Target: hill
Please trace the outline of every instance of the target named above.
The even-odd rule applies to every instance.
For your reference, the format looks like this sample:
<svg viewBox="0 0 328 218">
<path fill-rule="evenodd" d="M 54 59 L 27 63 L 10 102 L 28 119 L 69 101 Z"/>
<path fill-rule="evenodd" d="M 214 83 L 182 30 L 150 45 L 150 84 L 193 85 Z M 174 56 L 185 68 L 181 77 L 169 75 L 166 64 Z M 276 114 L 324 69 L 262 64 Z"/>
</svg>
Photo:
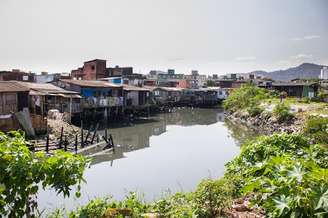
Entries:
<svg viewBox="0 0 328 218">
<path fill-rule="evenodd" d="M 280 81 L 289 81 L 296 78 L 303 79 L 319 78 L 320 73 L 323 66 L 325 65 L 319 65 L 311 63 L 304 63 L 296 67 L 289 68 L 285 70 L 281 70 L 268 72 L 264 71 L 253 71 L 247 74 L 263 75 L 262 76 L 269 78 L 272 78 L 273 80 Z"/>
</svg>

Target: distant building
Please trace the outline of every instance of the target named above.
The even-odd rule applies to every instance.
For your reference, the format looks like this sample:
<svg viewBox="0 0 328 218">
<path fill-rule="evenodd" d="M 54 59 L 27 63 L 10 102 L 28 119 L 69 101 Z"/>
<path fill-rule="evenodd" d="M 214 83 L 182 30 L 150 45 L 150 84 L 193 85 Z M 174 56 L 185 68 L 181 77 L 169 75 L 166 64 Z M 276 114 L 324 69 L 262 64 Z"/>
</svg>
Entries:
<svg viewBox="0 0 328 218">
<path fill-rule="evenodd" d="M 113 68 L 108 68 L 106 69 L 108 77 L 109 77 L 126 76 L 134 74 L 133 73 L 133 67 L 120 67 L 117 65 Z"/>
<path fill-rule="evenodd" d="M 286 92 L 288 96 L 291 96 L 300 98 L 304 97 L 311 98 L 316 97 L 318 92 L 319 86 L 319 84 L 315 82 L 274 82 L 276 83 L 271 83 L 270 86 L 264 85 L 259 85 L 259 87 L 263 87 L 275 90 L 279 92 Z"/>
<path fill-rule="evenodd" d="M 168 74 L 171 75 L 175 74 L 175 70 L 173 69 L 168 69 Z"/>
<path fill-rule="evenodd" d="M 321 70 L 320 79 L 327 80 L 328 80 L 328 67 L 323 67 Z"/>
<path fill-rule="evenodd" d="M 34 82 L 35 82 L 35 74 L 33 73 L 29 73 L 21 71 L 18 69 L 14 69 L 11 71 L 0 71 L 0 81 L 10 81 L 12 80 L 17 81 Z"/>
<path fill-rule="evenodd" d="M 243 85 L 241 84 L 244 84 L 247 82 L 244 80 L 236 80 L 228 79 L 224 79 L 222 80 L 217 80 L 216 82 L 216 86 L 223 88 L 239 88 Z"/>
<path fill-rule="evenodd" d="M 191 75 L 185 75 L 185 79 L 189 81 L 189 85 L 190 84 L 188 88 L 191 88 L 196 89 L 205 86 L 207 81 L 207 76 L 205 75 L 200 75 L 198 71 L 196 70 L 192 70 Z"/>
<path fill-rule="evenodd" d="M 95 80 L 106 77 L 106 60 L 97 59 L 93 59 L 95 60 L 85 61 L 83 67 L 76 69 L 71 71 L 71 75 L 72 79 L 77 80 Z"/>
</svg>

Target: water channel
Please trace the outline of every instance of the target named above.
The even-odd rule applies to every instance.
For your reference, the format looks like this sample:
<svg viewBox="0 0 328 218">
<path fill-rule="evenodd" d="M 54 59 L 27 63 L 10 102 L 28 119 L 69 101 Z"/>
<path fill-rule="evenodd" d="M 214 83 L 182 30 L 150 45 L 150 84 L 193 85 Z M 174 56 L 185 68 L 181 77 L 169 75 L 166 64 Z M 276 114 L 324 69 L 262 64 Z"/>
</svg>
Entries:
<svg viewBox="0 0 328 218">
<path fill-rule="evenodd" d="M 72 197 L 65 199 L 51 190 L 42 191 L 38 196 L 39 208 L 50 210 L 61 207 L 72 209 L 87 202 L 96 197 L 105 197 L 110 195 L 117 199 L 122 199 L 131 190 L 143 195 L 145 199 L 150 201 L 171 193 L 179 191 L 192 191 L 203 178 L 217 178 L 223 175 L 225 163 L 233 159 L 239 152 L 241 143 L 255 134 L 226 120 L 222 109 L 206 109 L 178 108 L 170 113 L 163 113 L 146 120 L 140 120 L 136 123 L 124 126 L 113 126 L 108 129 L 113 136 L 115 145 L 119 146 L 113 154 L 104 154 L 95 157 L 90 168 L 86 169 L 84 177 L 87 183 L 82 185 L 82 196 L 78 198 Z"/>
</svg>

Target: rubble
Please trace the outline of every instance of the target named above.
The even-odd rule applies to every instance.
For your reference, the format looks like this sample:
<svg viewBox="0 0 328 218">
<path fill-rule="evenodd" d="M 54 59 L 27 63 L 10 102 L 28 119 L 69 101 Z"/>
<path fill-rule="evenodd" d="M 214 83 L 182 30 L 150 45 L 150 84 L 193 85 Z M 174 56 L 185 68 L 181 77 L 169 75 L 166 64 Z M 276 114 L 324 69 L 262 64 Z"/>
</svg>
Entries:
<svg viewBox="0 0 328 218">
<path fill-rule="evenodd" d="M 65 115 L 57 110 L 50 110 L 47 117 L 48 121 L 48 129 L 50 142 L 51 141 L 57 140 L 59 137 L 60 139 L 61 131 L 62 126 L 63 128 L 63 135 L 67 137 L 67 138 L 71 140 L 74 139 L 76 135 L 80 135 L 81 132 L 80 127 L 75 126 L 65 121 Z M 84 130 L 84 134 L 88 134 L 86 130 Z"/>
<path fill-rule="evenodd" d="M 255 206 L 251 206 L 251 202 L 252 196 L 247 196 L 242 198 L 236 199 L 234 200 L 231 208 L 230 209 L 226 209 L 224 212 L 225 215 L 230 218 L 262 218 L 266 217 L 265 215 L 265 211 L 261 208 Z"/>
</svg>

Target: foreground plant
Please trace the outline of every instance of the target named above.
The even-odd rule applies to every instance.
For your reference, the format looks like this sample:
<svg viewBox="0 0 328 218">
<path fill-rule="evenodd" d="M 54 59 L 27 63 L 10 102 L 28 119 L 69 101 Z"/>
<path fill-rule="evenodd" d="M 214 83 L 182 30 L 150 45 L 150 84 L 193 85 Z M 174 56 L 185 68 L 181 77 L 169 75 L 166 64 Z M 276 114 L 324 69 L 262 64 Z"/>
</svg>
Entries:
<svg viewBox="0 0 328 218">
<path fill-rule="evenodd" d="M 273 217 L 324 217 L 328 215 L 328 151 L 324 148 L 318 145 L 311 145 L 307 139 L 301 135 L 289 134 L 276 135 L 261 137 L 255 141 L 244 146 L 240 155 L 228 164 L 228 169 L 226 174 L 236 178 L 236 184 L 237 193 L 242 196 L 249 194 L 254 194 L 254 203 L 264 207 L 269 215 Z"/>
<path fill-rule="evenodd" d="M 304 134 L 306 135 L 317 143 L 321 143 L 327 145 L 328 145 L 328 118 L 326 117 L 314 116 L 310 116 L 307 120 L 304 129 Z"/>
<path fill-rule="evenodd" d="M 80 185 L 83 180 L 83 173 L 88 163 L 85 158 L 61 151 L 56 152 L 53 156 L 48 156 L 44 153 L 39 152 L 35 153 L 30 151 L 26 145 L 24 135 L 18 132 L 11 132 L 7 134 L 0 132 L 0 215 L 12 217 L 18 217 L 29 216 L 36 213 L 37 205 L 35 198 L 38 191 L 39 187 L 45 188 L 50 187 L 54 189 L 59 193 L 63 193 L 65 196 L 69 196 L 72 186 L 77 185 L 76 197 L 80 195 Z"/>
</svg>

